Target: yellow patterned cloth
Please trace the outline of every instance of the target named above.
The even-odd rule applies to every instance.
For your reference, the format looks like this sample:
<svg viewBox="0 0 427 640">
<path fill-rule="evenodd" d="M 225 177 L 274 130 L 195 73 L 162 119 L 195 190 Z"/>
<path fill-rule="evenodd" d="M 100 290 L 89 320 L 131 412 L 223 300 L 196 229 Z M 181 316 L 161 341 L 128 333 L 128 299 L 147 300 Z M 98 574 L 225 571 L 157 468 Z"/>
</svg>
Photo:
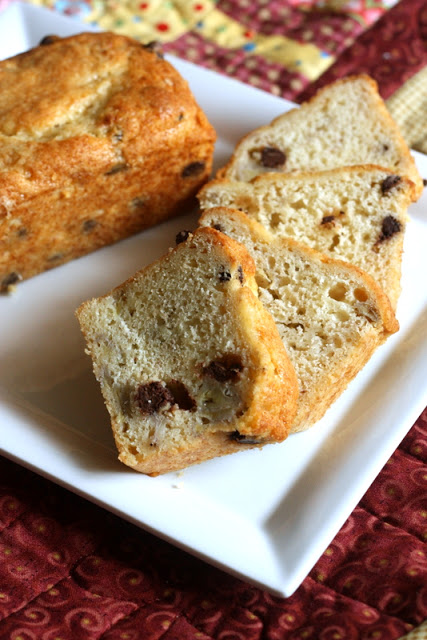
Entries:
<svg viewBox="0 0 427 640">
<path fill-rule="evenodd" d="M 306 75 L 309 80 L 315 80 L 334 60 L 334 55 L 329 55 L 314 44 L 308 41 L 312 34 L 307 30 L 304 37 L 307 41 L 303 42 L 278 34 L 265 35 L 254 31 L 216 7 L 216 3 L 211 0 L 147 0 L 142 2 L 135 0 L 94 0 L 90 2 L 43 0 L 31 0 L 33 4 L 48 7 L 68 15 L 74 15 L 105 30 L 112 30 L 144 41 L 157 40 L 164 43 L 171 42 L 193 31 L 208 42 L 220 47 L 231 50 L 242 49 L 248 54 L 255 50 L 267 60 L 278 62 L 291 70 L 297 67 L 299 72 Z M 258 17 L 268 19 L 270 11 L 266 2 L 260 2 Z M 284 21 L 288 18 L 289 10 L 285 5 L 279 12 Z"/>
<path fill-rule="evenodd" d="M 308 19 L 306 28 L 300 29 L 294 38 L 275 32 L 266 34 L 262 32 L 262 26 L 270 20 L 285 22 L 295 16 L 295 11 L 309 13 L 313 9 L 319 16 L 340 16 L 343 32 L 342 45 L 350 46 L 361 27 L 355 31 L 353 22 L 367 27 L 384 12 L 394 0 L 327 0 L 320 2 L 313 0 L 290 0 L 274 10 L 270 9 L 268 0 L 259 0 L 255 4 L 248 0 L 240 0 L 238 10 L 250 10 L 251 4 L 257 8 L 255 22 L 261 26 L 261 33 L 247 27 L 248 20 L 235 19 L 232 12 L 227 12 L 228 3 L 218 3 L 211 0 L 114 0 L 28 0 L 34 4 L 48 7 L 64 14 L 74 16 L 107 30 L 113 30 L 145 41 L 154 39 L 164 42 L 171 42 L 192 31 L 214 45 L 232 50 L 242 49 L 249 55 L 254 52 L 268 60 L 276 62 L 291 70 L 296 69 L 310 80 L 316 79 L 335 59 L 333 50 L 337 48 L 333 36 L 336 26 L 320 19 L 320 34 L 329 46 L 322 47 L 315 43 L 315 34 Z M 217 3 L 225 6 L 218 8 Z"/>
<path fill-rule="evenodd" d="M 427 61 L 423 27 L 427 20 L 427 3 L 417 0 L 400 0 L 399 7 L 407 5 L 413 19 L 421 30 L 409 47 L 398 43 L 400 14 L 392 17 L 396 0 L 136 0 L 26 0 L 32 4 L 43 6 L 101 28 L 128 35 L 145 42 L 155 40 L 162 42 L 169 52 L 237 78 L 274 94 L 296 101 L 306 98 L 305 92 L 334 77 L 362 70 L 375 76 L 377 68 L 383 97 L 390 98 L 387 104 L 411 147 L 427 153 L 427 70 L 421 68 Z M 366 63 L 369 57 L 364 51 L 383 46 L 369 68 Z M 400 71 L 402 60 L 407 60 L 413 76 L 408 78 L 407 70 Z M 388 17 L 390 26 L 384 31 L 380 26 Z M 389 83 L 389 77 L 400 73 L 401 77 Z M 347 54 L 355 50 L 356 64 Z M 396 56 L 396 50 L 401 55 L 387 71 Z M 412 59 L 418 48 L 415 67 Z M 360 45 L 364 38 L 365 50 Z M 392 28 L 397 29 L 395 38 Z"/>
</svg>

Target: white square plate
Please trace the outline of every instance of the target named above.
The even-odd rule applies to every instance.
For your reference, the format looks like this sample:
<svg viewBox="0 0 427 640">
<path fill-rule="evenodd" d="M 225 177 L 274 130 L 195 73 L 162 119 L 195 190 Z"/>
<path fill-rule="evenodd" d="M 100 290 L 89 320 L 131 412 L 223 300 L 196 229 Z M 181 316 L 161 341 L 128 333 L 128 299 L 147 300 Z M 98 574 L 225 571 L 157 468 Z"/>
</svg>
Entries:
<svg viewBox="0 0 427 640">
<path fill-rule="evenodd" d="M 386 342 L 318 425 L 308 432 L 292 436 L 283 444 L 247 451 L 192 467 L 183 473 L 151 478 L 135 473 L 118 462 L 107 416 L 73 311 L 83 300 L 103 293 L 167 250 L 179 229 L 195 227 L 195 217 L 180 218 L 22 283 L 14 295 L 0 297 L 0 446 L 3 454 L 215 565 L 279 595 L 289 596 L 302 582 L 427 403 L 427 297 L 425 276 L 427 269 L 426 191 L 420 201 L 411 207 L 403 267 L 403 291 L 399 306 L 400 331 Z M 217 132 L 216 167 L 224 163 L 239 137 L 291 107 L 291 103 L 178 59 L 172 61 L 189 83 Z M 0 16 L 0 53 L 4 58 L 35 45 L 46 34 L 68 35 L 86 29 L 80 23 L 29 5 L 14 4 Z M 427 177 L 427 157 L 414 154 L 423 177 Z"/>
</svg>

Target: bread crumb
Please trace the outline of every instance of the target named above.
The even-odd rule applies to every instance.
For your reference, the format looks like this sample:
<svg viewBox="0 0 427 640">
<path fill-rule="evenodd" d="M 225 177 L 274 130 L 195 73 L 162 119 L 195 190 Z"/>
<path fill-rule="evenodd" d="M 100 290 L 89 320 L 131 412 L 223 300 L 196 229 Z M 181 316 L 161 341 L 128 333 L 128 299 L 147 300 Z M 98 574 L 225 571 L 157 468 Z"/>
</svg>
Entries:
<svg viewBox="0 0 427 640">
<path fill-rule="evenodd" d="M 184 470 L 182 470 L 177 473 L 176 474 L 176 479 L 172 484 L 172 488 L 175 489 L 182 489 L 184 485 L 184 483 L 182 479 L 184 475 Z"/>
<path fill-rule="evenodd" d="M 17 288 L 16 284 L 10 284 L 12 285 L 8 285 L 6 289 L 6 294 L 11 295 L 12 295 L 16 294 L 17 290 Z"/>
</svg>

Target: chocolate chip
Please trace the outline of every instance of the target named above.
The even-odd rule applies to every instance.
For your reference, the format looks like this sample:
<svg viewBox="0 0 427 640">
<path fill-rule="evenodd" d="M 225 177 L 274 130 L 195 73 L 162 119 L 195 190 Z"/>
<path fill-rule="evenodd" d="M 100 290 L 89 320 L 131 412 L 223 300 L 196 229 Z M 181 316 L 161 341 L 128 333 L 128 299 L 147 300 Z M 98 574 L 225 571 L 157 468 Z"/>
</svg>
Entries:
<svg viewBox="0 0 427 640">
<path fill-rule="evenodd" d="M 129 168 L 127 164 L 122 163 L 114 166 L 106 172 L 103 174 L 107 176 L 112 175 L 113 175 L 120 172 L 125 171 Z"/>
<path fill-rule="evenodd" d="M 148 200 L 146 197 L 142 196 L 141 197 L 137 197 L 132 200 L 129 204 L 130 207 L 135 210 L 139 210 L 143 209 L 146 205 Z"/>
<path fill-rule="evenodd" d="M 382 223 L 381 232 L 379 237 L 376 243 L 380 243 L 388 239 L 397 233 L 401 231 L 401 223 L 395 218 L 391 215 L 384 217 Z"/>
<path fill-rule="evenodd" d="M 148 43 L 143 45 L 143 48 L 148 50 L 149 51 L 156 54 L 158 58 L 163 59 L 164 55 L 162 50 L 162 46 L 160 42 L 158 41 L 151 41 Z"/>
<path fill-rule="evenodd" d="M 123 139 L 123 135 L 124 135 L 122 130 L 119 130 L 115 132 L 112 137 L 115 142 L 121 142 Z"/>
<path fill-rule="evenodd" d="M 238 276 L 237 276 L 240 283 L 243 285 L 244 281 L 244 275 L 242 267 L 241 268 L 240 264 L 237 270 Z"/>
<path fill-rule="evenodd" d="M 389 146 L 388 144 L 384 143 L 382 145 L 382 150 L 384 153 L 388 151 L 390 147 Z"/>
<path fill-rule="evenodd" d="M 167 390 L 172 394 L 173 400 L 173 404 L 178 406 L 179 409 L 188 411 L 192 410 L 196 408 L 196 402 L 191 396 L 188 390 L 184 384 L 180 381 L 176 380 L 172 380 L 166 383 Z"/>
<path fill-rule="evenodd" d="M 142 414 L 148 415 L 152 415 L 159 412 L 162 408 L 168 405 L 171 407 L 177 407 L 182 410 L 192 410 L 196 407 L 196 403 L 182 382 L 176 380 L 172 380 L 165 384 L 159 381 L 155 381 L 145 384 L 139 386 L 136 392 L 135 399 L 136 403 Z"/>
<path fill-rule="evenodd" d="M 173 395 L 165 385 L 158 381 L 154 381 L 146 384 L 139 385 L 135 397 L 136 403 L 142 414 L 149 415 L 155 414 L 164 406 L 168 404 L 173 405 L 174 401 Z"/>
<path fill-rule="evenodd" d="M 49 45 L 61 39 L 59 36 L 53 35 L 48 35 L 44 37 L 43 37 L 39 44 L 41 46 Z"/>
<path fill-rule="evenodd" d="M 254 445 L 263 443 L 263 439 L 256 438 L 255 436 L 248 436 L 242 435 L 237 429 L 229 434 L 230 439 L 239 443 L 242 444 Z"/>
<path fill-rule="evenodd" d="M 64 258 L 64 254 L 60 252 L 53 254 L 47 258 L 47 261 L 50 262 L 55 262 L 63 259 Z"/>
<path fill-rule="evenodd" d="M 221 232 L 223 231 L 223 227 L 219 224 L 213 224 L 212 227 L 213 228 Z"/>
<path fill-rule="evenodd" d="M 183 230 L 177 233 L 175 240 L 177 245 L 186 241 L 188 238 L 191 232 L 187 230 Z"/>
<path fill-rule="evenodd" d="M 300 329 L 304 332 L 305 328 L 303 324 L 298 322 L 289 322 L 291 323 L 286 323 L 285 326 L 291 329 Z"/>
<path fill-rule="evenodd" d="M 183 169 L 181 174 L 183 178 L 189 177 L 192 176 L 197 176 L 201 174 L 202 174 L 205 169 L 205 163 L 200 161 L 196 161 L 189 164 Z"/>
<path fill-rule="evenodd" d="M 219 382 L 222 383 L 230 381 L 235 383 L 238 379 L 240 373 L 243 369 L 243 365 L 239 356 L 227 355 L 219 359 L 212 362 L 202 368 L 203 374 L 214 379 Z"/>
<path fill-rule="evenodd" d="M 231 275 L 230 271 L 223 270 L 219 272 L 219 278 L 220 282 L 226 282 L 230 280 L 231 279 Z"/>
<path fill-rule="evenodd" d="M 426 187 L 427 185 L 427 179 L 424 178 L 423 181 L 423 186 Z"/>
<path fill-rule="evenodd" d="M 92 231 L 98 224 L 97 220 L 92 219 L 88 219 L 84 221 L 82 225 L 82 229 L 84 233 L 88 233 Z"/>
<path fill-rule="evenodd" d="M 382 195 L 384 195 L 387 193 L 398 184 L 401 182 L 401 177 L 397 175 L 389 175 L 381 182 L 380 186 Z"/>
<path fill-rule="evenodd" d="M 327 225 L 335 222 L 335 216 L 333 215 L 328 215 L 323 217 L 320 224 L 323 225 Z"/>
<path fill-rule="evenodd" d="M 261 151 L 261 163 L 263 167 L 270 168 L 276 168 L 280 167 L 284 165 L 286 161 L 286 155 L 282 151 L 277 148 L 273 147 L 264 147 Z"/>
<path fill-rule="evenodd" d="M 184 119 L 184 113 L 181 112 L 181 114 L 180 112 L 177 119 L 179 123 L 180 122 Z"/>
<path fill-rule="evenodd" d="M 1 288 L 2 290 L 6 289 L 11 286 L 14 285 L 23 280 L 22 275 L 17 272 L 11 272 L 11 273 L 4 277 L 2 281 L 1 282 Z"/>
</svg>

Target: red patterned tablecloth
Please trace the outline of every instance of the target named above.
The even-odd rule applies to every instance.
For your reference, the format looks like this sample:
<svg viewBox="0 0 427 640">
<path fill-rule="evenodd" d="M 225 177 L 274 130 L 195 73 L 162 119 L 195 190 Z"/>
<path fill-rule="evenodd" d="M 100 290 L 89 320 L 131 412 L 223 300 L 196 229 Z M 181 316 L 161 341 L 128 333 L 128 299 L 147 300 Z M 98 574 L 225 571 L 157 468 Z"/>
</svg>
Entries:
<svg viewBox="0 0 427 640">
<path fill-rule="evenodd" d="M 394 640 L 407 634 L 415 640 L 427 639 L 427 559 L 427 414 L 425 410 L 299 589 L 289 598 L 278 598 L 223 573 L 4 458 L 0 462 L 0 640 L 196 640 L 305 640 Z M 408 138 L 414 130 L 420 150 L 427 141 L 427 3 L 423 0 L 403 0 L 397 4 L 372 0 L 335 0 L 320 2 L 309 0 L 238 0 L 165 2 L 40 0 L 34 2 L 75 17 L 146 39 L 154 34 L 163 41 L 167 50 L 290 99 L 303 100 L 319 86 L 349 72 L 366 71 L 377 79 L 383 95 L 402 117 L 401 124 Z"/>
<path fill-rule="evenodd" d="M 310 640 L 395 640 L 421 624 L 427 617 L 427 409 L 414 426 L 299 589 L 290 598 L 278 598 L 223 573 L 5 459 L 0 463 L 0 640 L 7 640 L 96 640 Z"/>
</svg>

